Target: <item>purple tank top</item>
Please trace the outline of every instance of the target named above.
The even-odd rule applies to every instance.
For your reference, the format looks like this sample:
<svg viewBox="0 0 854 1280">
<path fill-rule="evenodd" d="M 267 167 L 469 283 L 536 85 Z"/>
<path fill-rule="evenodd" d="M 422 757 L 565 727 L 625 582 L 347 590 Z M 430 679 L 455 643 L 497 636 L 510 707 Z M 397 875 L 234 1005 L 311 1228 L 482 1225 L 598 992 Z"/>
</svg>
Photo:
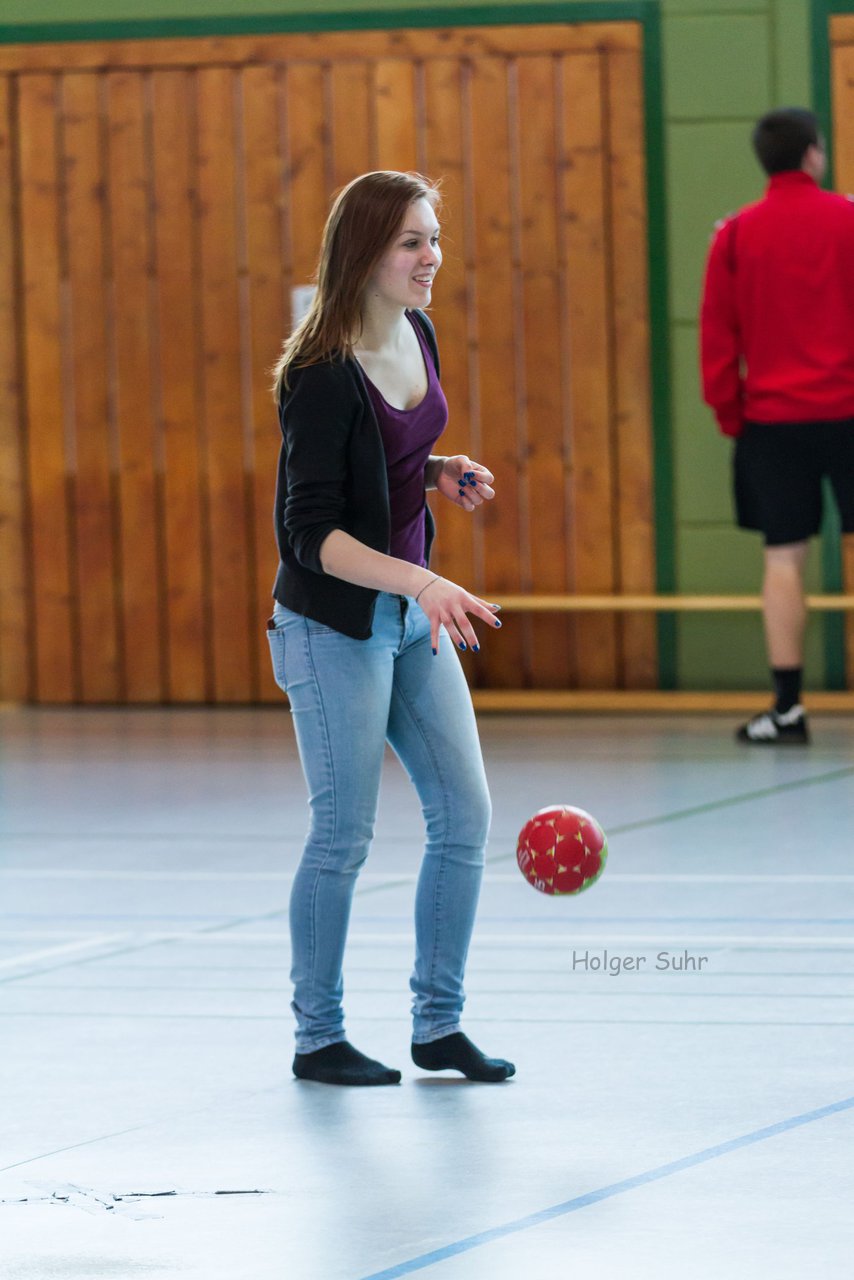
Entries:
<svg viewBox="0 0 854 1280">
<path fill-rule="evenodd" d="M 418 323 L 407 313 L 418 339 L 428 378 L 428 389 L 422 401 L 412 409 L 402 410 L 390 406 L 366 374 L 365 381 L 378 422 L 385 450 L 391 515 L 390 555 L 423 566 L 425 562 L 425 495 L 424 468 L 436 442 L 444 430 L 448 417 L 447 403 L 436 372 L 431 353 Z"/>
</svg>

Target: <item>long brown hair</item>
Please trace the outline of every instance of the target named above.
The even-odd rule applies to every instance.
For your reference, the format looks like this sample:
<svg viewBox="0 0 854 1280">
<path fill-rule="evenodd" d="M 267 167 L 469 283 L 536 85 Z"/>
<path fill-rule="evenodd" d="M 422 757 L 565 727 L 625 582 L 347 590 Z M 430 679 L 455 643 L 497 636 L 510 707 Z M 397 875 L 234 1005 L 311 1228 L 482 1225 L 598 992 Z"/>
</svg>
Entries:
<svg viewBox="0 0 854 1280">
<path fill-rule="evenodd" d="M 351 354 L 353 341 L 360 331 L 363 295 L 371 275 L 399 229 L 412 202 L 425 197 L 436 210 L 440 200 L 438 184 L 419 174 L 376 170 L 357 177 L 341 190 L 334 202 L 323 232 L 314 299 L 308 312 L 284 343 L 282 353 L 274 368 L 274 395 L 278 403 L 292 369 Z"/>
</svg>

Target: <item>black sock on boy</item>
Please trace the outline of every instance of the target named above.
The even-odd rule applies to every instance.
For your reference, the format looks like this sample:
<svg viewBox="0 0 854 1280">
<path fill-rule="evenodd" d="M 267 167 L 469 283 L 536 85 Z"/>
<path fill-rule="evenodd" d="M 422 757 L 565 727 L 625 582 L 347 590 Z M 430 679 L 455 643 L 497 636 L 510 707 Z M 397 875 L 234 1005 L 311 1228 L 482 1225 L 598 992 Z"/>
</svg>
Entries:
<svg viewBox="0 0 854 1280">
<path fill-rule="evenodd" d="M 774 710 L 779 715 L 785 714 L 800 702 L 802 685 L 803 667 L 781 668 L 772 668 L 776 700 Z"/>
</svg>

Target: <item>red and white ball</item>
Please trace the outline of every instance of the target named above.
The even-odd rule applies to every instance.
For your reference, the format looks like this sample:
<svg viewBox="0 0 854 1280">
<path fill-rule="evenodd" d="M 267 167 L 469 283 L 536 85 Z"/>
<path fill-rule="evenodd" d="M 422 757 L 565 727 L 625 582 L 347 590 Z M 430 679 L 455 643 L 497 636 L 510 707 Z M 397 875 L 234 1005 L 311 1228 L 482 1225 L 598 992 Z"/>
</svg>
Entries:
<svg viewBox="0 0 854 1280">
<path fill-rule="evenodd" d="M 525 878 L 540 892 L 556 896 L 577 894 L 591 887 L 603 873 L 608 852 L 607 839 L 598 822 L 587 812 L 574 806 L 559 805 L 542 808 L 522 827 L 517 844 L 517 862 Z"/>
</svg>

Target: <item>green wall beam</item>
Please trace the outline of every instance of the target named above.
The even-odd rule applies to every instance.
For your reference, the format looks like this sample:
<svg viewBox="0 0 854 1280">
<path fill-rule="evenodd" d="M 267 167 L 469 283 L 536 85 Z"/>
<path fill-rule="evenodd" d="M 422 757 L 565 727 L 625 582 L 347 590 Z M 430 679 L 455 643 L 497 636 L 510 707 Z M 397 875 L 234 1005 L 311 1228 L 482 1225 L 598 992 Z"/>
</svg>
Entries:
<svg viewBox="0 0 854 1280">
<path fill-rule="evenodd" d="M 814 108 L 824 129 L 828 155 L 827 184 L 833 186 L 833 123 L 830 62 L 831 58 L 829 24 L 832 13 L 852 13 L 854 5 L 834 0 L 811 0 L 811 41 Z M 822 553 L 823 589 L 828 592 L 842 591 L 844 579 L 839 518 L 830 496 L 829 486 L 825 486 L 825 517 L 822 530 Z M 833 690 L 844 689 L 846 685 L 845 654 L 845 617 L 840 614 L 828 614 L 825 620 L 825 643 L 826 687 Z"/>
</svg>

